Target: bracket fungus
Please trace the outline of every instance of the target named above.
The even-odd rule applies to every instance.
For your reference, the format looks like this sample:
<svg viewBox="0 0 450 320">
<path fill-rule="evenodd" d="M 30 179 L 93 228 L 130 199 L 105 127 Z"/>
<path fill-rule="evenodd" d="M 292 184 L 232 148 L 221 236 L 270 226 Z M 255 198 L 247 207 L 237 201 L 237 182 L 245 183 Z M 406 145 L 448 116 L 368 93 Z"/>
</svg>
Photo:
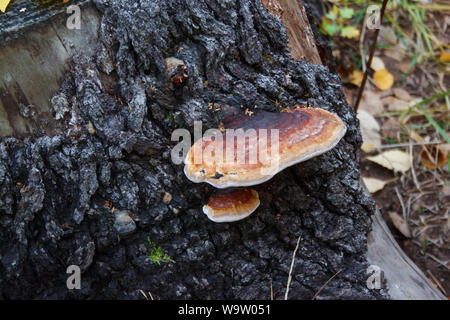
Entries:
<svg viewBox="0 0 450 320">
<path fill-rule="evenodd" d="M 257 185 L 269 180 L 275 175 L 286 168 L 324 153 L 335 147 L 347 131 L 344 123 L 337 115 L 319 108 L 304 108 L 292 109 L 279 113 L 260 111 L 251 116 L 242 114 L 234 116 L 226 125 L 225 131 L 212 137 L 204 137 L 195 142 L 188 152 L 185 161 L 184 172 L 188 179 L 197 183 L 206 182 L 217 188 L 239 187 Z"/>
<path fill-rule="evenodd" d="M 235 189 L 231 189 L 221 190 L 210 197 L 208 203 L 203 206 L 203 212 L 207 215 L 209 219 L 215 222 L 231 222 L 243 219 L 247 217 L 256 210 L 260 203 L 258 194 L 255 190 L 248 188 L 239 188 Z"/>
<path fill-rule="evenodd" d="M 269 180 L 276 174 L 286 168 L 324 153 L 334 147 L 346 133 L 346 127 L 344 123 L 337 115 L 319 108 L 299 108 L 295 105 L 293 109 L 289 109 L 281 113 L 262 112 L 233 115 L 227 122 L 225 130 L 217 130 L 216 134 L 197 140 L 190 149 L 185 159 L 184 173 L 192 182 L 206 182 L 219 189 L 257 185 Z M 213 222 L 230 222 L 247 218 L 259 205 L 259 196 L 255 190 L 246 188 L 238 188 L 215 194 L 209 200 L 208 204 L 203 207 L 203 211 Z"/>
</svg>

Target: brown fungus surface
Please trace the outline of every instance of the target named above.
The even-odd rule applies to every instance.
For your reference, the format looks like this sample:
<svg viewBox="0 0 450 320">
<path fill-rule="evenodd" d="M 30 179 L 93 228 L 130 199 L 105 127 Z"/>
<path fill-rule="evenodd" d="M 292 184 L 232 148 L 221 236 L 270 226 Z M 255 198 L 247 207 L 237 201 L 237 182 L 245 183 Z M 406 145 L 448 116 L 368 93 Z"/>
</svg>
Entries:
<svg viewBox="0 0 450 320">
<path fill-rule="evenodd" d="M 184 170 L 187 177 L 194 182 L 206 182 L 218 188 L 256 185 L 271 179 L 274 175 L 288 167 L 317 156 L 333 148 L 345 134 L 346 126 L 338 116 L 325 110 L 317 108 L 296 108 L 280 113 L 274 113 L 262 111 L 251 115 L 237 115 L 226 124 L 226 129 L 236 129 L 222 131 L 222 136 L 217 138 L 203 138 L 194 143 L 186 157 Z M 227 146 L 230 142 L 229 148 L 233 154 L 227 158 Z M 272 136 L 273 129 L 277 129 L 277 136 Z M 197 155 L 201 155 L 200 161 L 195 159 Z M 264 134 L 262 129 L 266 129 Z"/>
<path fill-rule="evenodd" d="M 241 220 L 247 217 L 257 209 L 260 203 L 258 194 L 255 190 L 248 188 L 239 188 L 235 189 L 228 189 L 219 191 L 211 196 L 207 204 L 203 206 L 203 212 L 207 215 L 209 219 L 215 222 L 231 222 Z"/>
</svg>

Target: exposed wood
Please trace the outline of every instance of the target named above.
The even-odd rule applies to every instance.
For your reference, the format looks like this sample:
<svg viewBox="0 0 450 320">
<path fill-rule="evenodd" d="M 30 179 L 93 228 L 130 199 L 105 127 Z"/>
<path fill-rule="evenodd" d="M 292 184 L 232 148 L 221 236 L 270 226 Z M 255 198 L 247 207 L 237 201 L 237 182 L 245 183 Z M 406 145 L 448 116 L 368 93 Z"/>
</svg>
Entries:
<svg viewBox="0 0 450 320">
<path fill-rule="evenodd" d="M 13 135 L 17 137 L 22 137 L 40 131 L 51 133 L 53 124 L 49 100 L 54 93 L 59 89 L 61 80 L 68 67 L 67 61 L 77 51 L 89 52 L 93 50 L 96 40 L 99 21 L 97 12 L 93 7 L 84 8 L 81 17 L 81 30 L 69 30 L 66 25 L 67 14 L 63 11 L 41 24 L 29 30 L 17 39 L 11 39 L 5 42 L 0 48 L 0 105 L 0 136 L 6 136 Z M 37 112 L 35 119 L 27 119 L 20 114 L 19 109 L 31 105 Z M 8 30 L 15 30 L 11 26 Z M 3 37 L 7 31 L 3 30 Z M 22 29 L 16 31 L 21 33 Z"/>
<path fill-rule="evenodd" d="M 287 33 L 289 37 L 289 41 L 288 46 L 291 50 L 291 54 L 294 60 L 305 59 L 313 63 L 318 64 L 322 64 L 315 42 L 312 30 L 302 3 L 298 0 L 261 0 L 262 3 L 270 13 L 281 19 L 286 28 Z"/>
</svg>

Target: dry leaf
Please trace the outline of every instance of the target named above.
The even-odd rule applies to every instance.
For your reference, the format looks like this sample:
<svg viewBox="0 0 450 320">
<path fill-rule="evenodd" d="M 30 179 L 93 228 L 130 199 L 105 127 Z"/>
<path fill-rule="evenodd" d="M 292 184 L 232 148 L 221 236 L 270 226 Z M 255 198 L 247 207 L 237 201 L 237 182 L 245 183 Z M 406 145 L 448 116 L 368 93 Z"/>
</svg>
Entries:
<svg viewBox="0 0 450 320">
<path fill-rule="evenodd" d="M 396 45 L 398 40 L 394 30 L 391 27 L 383 26 L 380 31 L 380 43 L 384 43 L 390 45 Z"/>
<path fill-rule="evenodd" d="M 360 122 L 360 126 L 362 137 L 364 143 L 371 143 L 376 146 L 380 146 L 381 142 L 380 127 L 377 121 L 371 114 L 364 110 L 358 110 L 357 117 Z"/>
<path fill-rule="evenodd" d="M 400 62 L 404 61 L 406 53 L 406 52 L 403 48 L 398 45 L 391 49 L 387 49 L 383 51 L 383 54 L 388 57 L 399 62 Z"/>
<path fill-rule="evenodd" d="M 448 158 L 448 152 L 446 152 L 441 148 L 438 146 L 430 145 L 423 148 L 420 154 L 420 158 L 423 165 L 429 169 L 435 169 L 444 165 L 447 164 Z"/>
<path fill-rule="evenodd" d="M 405 237 L 410 238 L 411 238 L 411 233 L 408 226 L 407 222 L 398 214 L 396 212 L 390 211 L 389 214 L 389 216 L 391 220 L 394 225 Z"/>
<path fill-rule="evenodd" d="M 407 131 L 408 134 L 415 142 L 420 143 L 426 142 L 424 141 L 426 140 L 422 137 L 416 132 L 412 129 L 407 127 L 407 126 L 402 127 Z"/>
<path fill-rule="evenodd" d="M 395 96 L 399 99 L 406 101 L 410 101 L 412 98 L 411 96 L 405 89 L 401 88 L 394 88 L 393 91 Z"/>
<path fill-rule="evenodd" d="M 385 66 L 383 60 L 381 58 L 374 56 L 371 63 L 371 69 L 373 69 L 375 71 L 382 70 L 380 69 L 385 69 Z"/>
<path fill-rule="evenodd" d="M 4 14 L 5 12 L 7 7 L 11 0 L 0 0 L 0 12 L 1 10 Z"/>
<path fill-rule="evenodd" d="M 442 191 L 441 189 L 442 196 L 447 197 L 449 197 L 450 195 L 450 185 L 445 185 L 447 186 L 443 186 Z M 450 221 L 450 219 L 447 220 Z"/>
<path fill-rule="evenodd" d="M 410 62 L 403 62 L 396 65 L 397 69 L 403 73 L 408 73 L 414 72 L 415 68 L 415 64 L 410 70 L 411 64 L 410 66 Z"/>
<path fill-rule="evenodd" d="M 381 153 L 375 156 L 367 157 L 367 159 L 380 165 L 390 170 L 398 171 L 404 173 L 410 169 L 411 165 L 410 159 L 410 155 L 407 153 L 397 149 L 392 149 L 394 150 L 389 150 Z"/>
<path fill-rule="evenodd" d="M 349 77 L 350 84 L 351 83 L 355 85 L 358 86 L 361 84 L 363 78 L 363 74 L 362 72 L 358 70 L 354 70 L 350 76 Z"/>
<path fill-rule="evenodd" d="M 404 111 L 409 109 L 410 105 L 407 101 L 391 97 L 390 101 L 388 103 L 388 110 L 391 111 Z"/>
<path fill-rule="evenodd" d="M 412 98 L 409 102 L 409 106 L 412 107 L 417 104 L 421 102 L 423 100 L 420 98 L 414 97 L 410 97 Z"/>
<path fill-rule="evenodd" d="M 439 146 L 441 150 L 442 150 L 446 153 L 449 153 L 450 151 L 450 144 L 446 143 L 447 144 L 442 144 Z"/>
<path fill-rule="evenodd" d="M 370 193 L 374 193 L 383 189 L 384 187 L 389 181 L 384 181 L 376 178 L 364 177 L 363 178 L 364 184 L 365 184 L 367 188 Z"/>
<path fill-rule="evenodd" d="M 375 71 L 375 72 L 373 76 L 373 80 L 378 89 L 382 90 L 386 90 L 391 88 L 394 82 L 394 78 L 392 74 L 386 69 L 382 69 Z"/>
<path fill-rule="evenodd" d="M 450 62 L 450 52 L 445 52 L 441 53 L 441 54 L 439 58 L 439 61 L 443 63 L 446 63 Z"/>
<path fill-rule="evenodd" d="M 376 149 L 375 145 L 371 142 L 363 142 L 361 146 L 361 150 L 366 153 L 370 153 L 376 150 Z"/>
<path fill-rule="evenodd" d="M 380 98 L 380 97 L 379 93 L 372 91 L 367 91 L 367 90 L 363 93 L 363 97 L 360 103 L 359 108 L 360 110 L 364 110 L 368 112 L 372 115 L 375 115 L 380 113 L 384 111 L 383 104 Z"/>
</svg>

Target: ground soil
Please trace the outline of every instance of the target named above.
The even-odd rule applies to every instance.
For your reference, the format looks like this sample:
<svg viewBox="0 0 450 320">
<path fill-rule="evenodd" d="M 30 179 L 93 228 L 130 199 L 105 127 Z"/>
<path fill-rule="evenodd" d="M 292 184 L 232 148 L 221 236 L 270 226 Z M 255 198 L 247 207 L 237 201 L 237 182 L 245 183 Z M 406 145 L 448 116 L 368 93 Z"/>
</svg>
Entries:
<svg viewBox="0 0 450 320">
<path fill-rule="evenodd" d="M 412 261 L 422 270 L 429 280 L 433 282 L 442 292 L 448 296 L 450 289 L 450 271 L 442 265 L 431 258 L 426 254 L 430 254 L 442 261 L 448 260 L 450 256 L 450 250 L 448 246 L 438 247 L 431 243 L 421 242 L 417 240 L 406 238 L 393 224 L 388 214 L 389 211 L 402 212 L 401 205 L 396 195 L 395 187 L 399 189 L 400 194 L 405 194 L 403 187 L 399 179 L 390 183 L 382 190 L 372 195 L 381 211 L 382 215 L 394 237 L 400 246 Z M 368 176 L 385 180 L 393 179 L 392 172 L 377 165 L 367 160 L 362 160 L 361 167 L 362 176 Z M 422 198 L 424 203 L 432 203 L 436 201 L 436 195 L 431 195 L 426 198 Z M 428 236 L 435 237 L 435 233 L 443 232 L 438 228 L 428 233 Z M 411 218 L 417 218 L 418 213 L 414 211 Z M 441 288 L 435 283 L 436 279 L 440 282 Z M 436 278 L 433 279 L 430 273 Z"/>
</svg>

